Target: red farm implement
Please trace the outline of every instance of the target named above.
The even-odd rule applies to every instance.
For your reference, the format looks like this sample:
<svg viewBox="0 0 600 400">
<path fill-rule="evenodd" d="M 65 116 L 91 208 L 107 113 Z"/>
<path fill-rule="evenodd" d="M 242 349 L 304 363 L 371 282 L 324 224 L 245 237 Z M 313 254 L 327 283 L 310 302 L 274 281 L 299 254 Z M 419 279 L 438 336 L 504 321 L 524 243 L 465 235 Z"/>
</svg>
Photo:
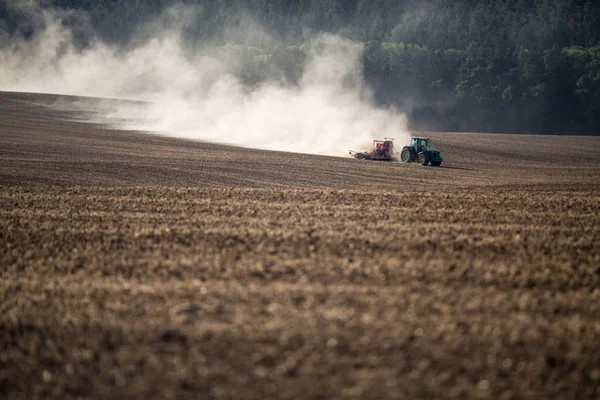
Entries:
<svg viewBox="0 0 600 400">
<path fill-rule="evenodd" d="M 381 161 L 393 161 L 397 160 L 397 156 L 394 149 L 393 139 L 385 138 L 385 140 L 373 140 L 373 150 L 370 152 L 358 152 L 351 150 L 349 152 L 352 156 L 358 159 Z"/>
</svg>

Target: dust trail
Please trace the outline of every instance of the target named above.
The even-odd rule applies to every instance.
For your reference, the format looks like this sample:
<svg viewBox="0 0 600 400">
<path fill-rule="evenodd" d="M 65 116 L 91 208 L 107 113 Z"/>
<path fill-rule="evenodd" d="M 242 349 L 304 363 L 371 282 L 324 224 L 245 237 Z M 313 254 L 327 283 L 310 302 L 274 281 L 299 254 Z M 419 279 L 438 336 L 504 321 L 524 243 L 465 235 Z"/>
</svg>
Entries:
<svg viewBox="0 0 600 400">
<path fill-rule="evenodd" d="M 406 116 L 393 110 L 374 107 L 368 89 L 364 87 L 362 77 L 362 44 L 329 34 L 320 34 L 308 39 L 302 47 L 306 60 L 298 84 L 290 84 L 279 78 L 249 87 L 239 76 L 245 70 L 244 58 L 233 52 L 218 52 L 212 43 L 197 43 L 192 49 L 183 42 L 182 29 L 191 21 L 189 16 L 200 10 L 182 6 L 169 8 L 159 19 L 140 27 L 137 39 L 126 45 L 109 45 L 91 36 L 84 46 L 78 45 L 82 33 L 63 23 L 66 18 L 81 20 L 84 27 L 86 15 L 40 7 L 33 1 L 8 1 L 9 7 L 18 7 L 35 25 L 35 34 L 30 39 L 13 33 L 8 45 L 0 49 L 0 89 L 141 100 L 151 102 L 147 107 L 129 107 L 121 104 L 107 108 L 99 122 L 118 124 L 121 128 L 158 132 L 174 136 L 233 144 L 256 148 L 334 155 L 343 155 L 349 149 L 364 148 L 372 138 L 394 137 L 402 141 L 407 134 Z M 247 24 L 243 27 L 264 39 L 268 34 L 254 24 Z M 250 32 L 227 32 L 225 36 L 231 38 L 250 36 Z M 276 38 L 269 38 L 270 43 L 277 43 Z"/>
</svg>

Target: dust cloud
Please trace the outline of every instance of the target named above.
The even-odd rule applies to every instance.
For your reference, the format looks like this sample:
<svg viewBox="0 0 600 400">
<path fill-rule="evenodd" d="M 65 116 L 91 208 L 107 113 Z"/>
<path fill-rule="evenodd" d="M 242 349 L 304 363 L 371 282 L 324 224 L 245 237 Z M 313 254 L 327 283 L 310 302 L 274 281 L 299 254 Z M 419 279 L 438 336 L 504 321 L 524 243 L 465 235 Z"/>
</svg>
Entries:
<svg viewBox="0 0 600 400">
<path fill-rule="evenodd" d="M 126 44 L 108 44 L 87 31 L 86 15 L 78 12 L 43 8 L 34 1 L 8 1 L 8 7 L 18 7 L 21 14 L 28 17 L 34 33 L 28 36 L 0 31 L 3 45 L 0 49 L 0 90 L 34 92 L 139 100 L 144 102 L 145 106 L 122 103 L 117 107 L 107 101 L 99 103 L 98 108 L 103 113 L 93 121 L 116 125 L 120 128 L 155 132 L 173 136 L 265 149 L 318 154 L 343 155 L 350 149 L 365 149 L 373 138 L 392 137 L 402 142 L 408 134 L 406 116 L 394 110 L 375 107 L 362 78 L 362 44 L 331 34 L 316 34 L 306 40 L 301 48 L 306 58 L 299 81 L 295 85 L 280 79 L 267 80 L 257 85 L 248 85 L 240 77 L 245 67 L 243 58 L 230 51 L 215 51 L 215 43 L 186 44 L 182 32 L 194 20 L 189 16 L 202 11 L 185 6 L 171 7 L 156 20 L 139 27 L 137 36 Z M 278 41 L 255 24 L 248 23 L 241 25 L 245 32 L 224 32 L 225 38 L 260 37 L 272 46 Z M 77 22 L 77 29 L 63 21 L 67 20 Z"/>
</svg>

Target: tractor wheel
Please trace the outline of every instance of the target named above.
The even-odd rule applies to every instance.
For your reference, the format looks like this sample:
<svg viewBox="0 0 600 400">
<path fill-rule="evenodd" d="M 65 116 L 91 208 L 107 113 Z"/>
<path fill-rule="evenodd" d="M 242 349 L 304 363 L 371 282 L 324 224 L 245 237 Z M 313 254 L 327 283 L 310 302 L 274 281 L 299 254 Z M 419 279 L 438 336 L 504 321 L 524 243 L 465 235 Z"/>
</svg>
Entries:
<svg viewBox="0 0 600 400">
<path fill-rule="evenodd" d="M 432 166 L 439 167 L 441 164 L 441 162 L 433 162 L 432 160 L 431 164 Z"/>
<path fill-rule="evenodd" d="M 418 156 L 418 160 L 420 164 L 425 165 L 427 165 L 429 162 L 428 158 L 425 153 L 420 153 Z"/>
<path fill-rule="evenodd" d="M 411 152 L 409 147 L 404 147 L 401 152 L 400 157 L 401 161 L 407 163 L 411 162 Z"/>
</svg>

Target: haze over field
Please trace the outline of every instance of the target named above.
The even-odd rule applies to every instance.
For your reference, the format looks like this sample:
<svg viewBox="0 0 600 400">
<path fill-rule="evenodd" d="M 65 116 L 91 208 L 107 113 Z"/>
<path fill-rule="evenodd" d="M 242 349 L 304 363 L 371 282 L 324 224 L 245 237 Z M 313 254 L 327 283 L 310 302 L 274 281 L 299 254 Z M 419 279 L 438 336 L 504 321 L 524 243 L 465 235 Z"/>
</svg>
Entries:
<svg viewBox="0 0 600 400">
<path fill-rule="evenodd" d="M 335 155 L 344 154 L 350 148 L 364 148 L 373 138 L 394 137 L 403 142 L 407 131 L 405 115 L 391 109 L 373 107 L 370 91 L 363 85 L 361 60 L 363 48 L 362 44 L 330 34 L 315 35 L 302 46 L 306 60 L 298 85 L 291 84 L 282 79 L 274 79 L 255 85 L 246 84 L 241 77 L 246 67 L 242 55 L 234 46 L 218 47 L 208 42 L 187 47 L 181 34 L 191 20 L 189 16 L 202 11 L 197 8 L 178 6 L 170 7 L 158 19 L 140 26 L 134 39 L 125 45 L 108 44 L 96 38 L 93 32 L 74 32 L 73 25 L 86 29 L 86 15 L 79 12 L 42 8 L 34 1 L 20 2 L 8 1 L 9 7 L 17 7 L 32 21 L 33 35 L 13 37 L 0 53 L 0 90 L 67 94 L 73 95 L 133 99 L 152 102 L 147 106 L 112 106 L 99 118 L 98 122 L 119 123 L 122 128 L 158 132 L 176 136 L 267 149 Z M 250 21 L 224 34 L 230 37 L 260 36 L 263 42 L 275 43 L 277 39 L 272 37 L 259 26 Z M 78 42 L 80 36 L 86 39 L 84 46 Z"/>
</svg>

